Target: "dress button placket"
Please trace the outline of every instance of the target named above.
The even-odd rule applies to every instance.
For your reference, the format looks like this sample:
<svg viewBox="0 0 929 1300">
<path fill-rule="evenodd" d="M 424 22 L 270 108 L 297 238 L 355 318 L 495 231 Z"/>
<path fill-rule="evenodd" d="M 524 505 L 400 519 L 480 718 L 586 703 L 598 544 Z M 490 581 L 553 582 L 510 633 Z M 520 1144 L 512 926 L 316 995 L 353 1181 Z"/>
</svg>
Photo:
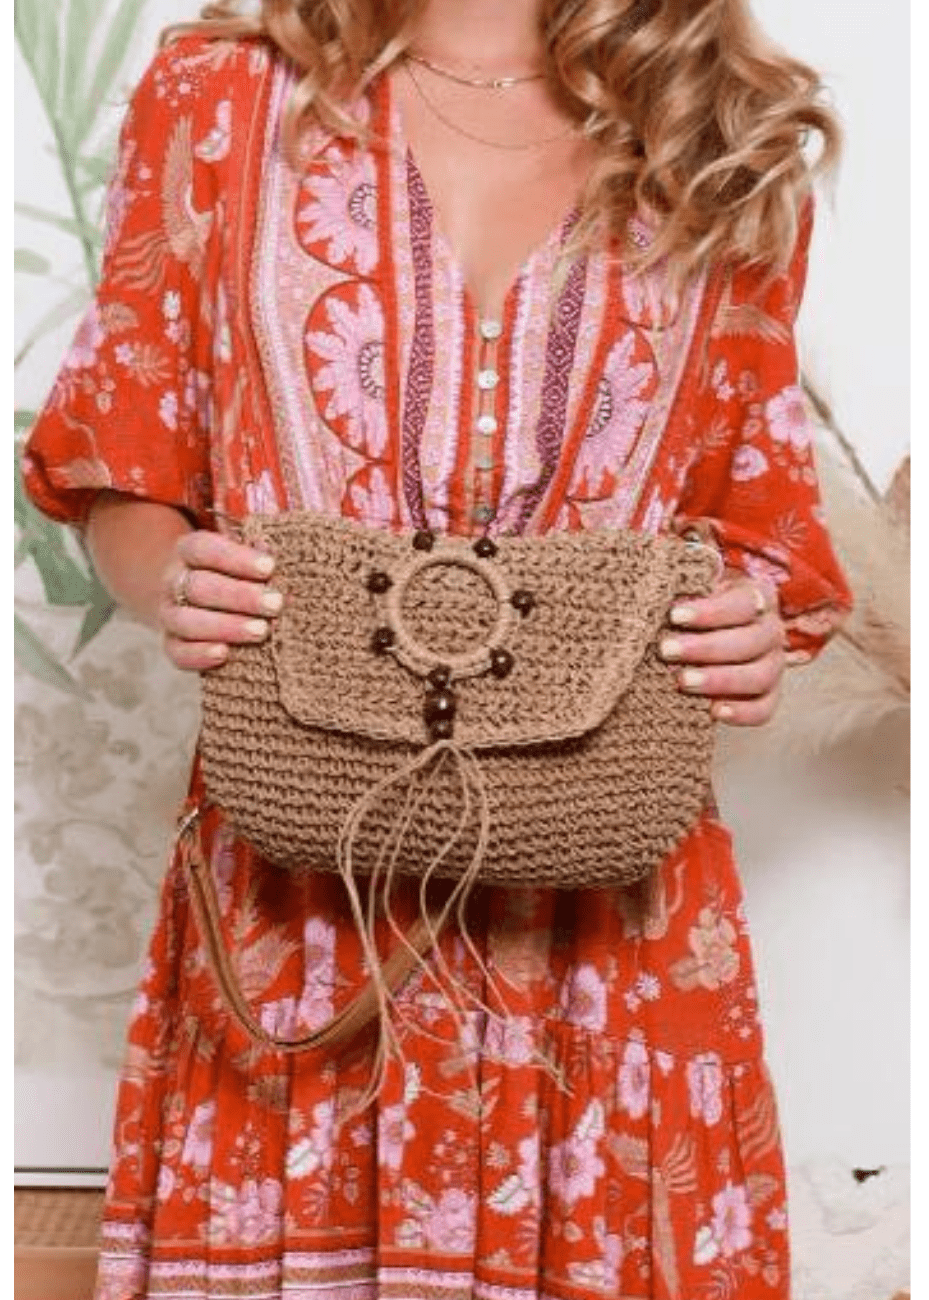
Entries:
<svg viewBox="0 0 929 1300">
<path fill-rule="evenodd" d="M 494 467 L 494 454 L 493 439 L 499 428 L 496 412 L 496 392 L 500 377 L 496 365 L 497 342 L 502 334 L 502 322 L 489 318 L 482 318 L 477 325 L 481 343 L 476 381 L 478 390 L 478 413 L 475 422 L 475 488 L 472 520 L 485 530 L 493 520 L 495 511 L 490 499 L 492 474 Z"/>
</svg>

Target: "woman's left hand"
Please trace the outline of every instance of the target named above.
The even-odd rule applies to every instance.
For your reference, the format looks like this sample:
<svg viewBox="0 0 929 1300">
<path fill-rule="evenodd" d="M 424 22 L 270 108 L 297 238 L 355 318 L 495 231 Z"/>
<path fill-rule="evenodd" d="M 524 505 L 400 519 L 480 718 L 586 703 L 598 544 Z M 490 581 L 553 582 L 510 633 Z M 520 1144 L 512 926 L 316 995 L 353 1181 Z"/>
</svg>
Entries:
<svg viewBox="0 0 929 1300">
<path fill-rule="evenodd" d="M 712 698 L 714 718 L 731 725 L 756 726 L 769 722 L 776 708 L 780 681 L 785 667 L 785 635 L 773 584 L 728 572 L 710 596 L 679 601 L 672 609 L 670 617 L 672 628 L 661 640 L 658 648 L 665 661 L 682 667 L 678 679 L 682 690 Z"/>
</svg>

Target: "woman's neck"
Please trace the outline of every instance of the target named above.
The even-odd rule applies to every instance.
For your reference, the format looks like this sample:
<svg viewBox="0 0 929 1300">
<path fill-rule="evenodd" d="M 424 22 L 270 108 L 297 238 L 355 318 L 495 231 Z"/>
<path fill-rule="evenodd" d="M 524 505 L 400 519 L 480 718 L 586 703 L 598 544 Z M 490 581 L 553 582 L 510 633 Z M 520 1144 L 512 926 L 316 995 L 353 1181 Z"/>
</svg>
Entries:
<svg viewBox="0 0 929 1300">
<path fill-rule="evenodd" d="M 429 0 L 415 28 L 414 49 L 426 57 L 452 70 L 489 76 L 507 76 L 534 72 L 541 69 L 543 52 L 538 20 L 538 0 Z"/>
</svg>

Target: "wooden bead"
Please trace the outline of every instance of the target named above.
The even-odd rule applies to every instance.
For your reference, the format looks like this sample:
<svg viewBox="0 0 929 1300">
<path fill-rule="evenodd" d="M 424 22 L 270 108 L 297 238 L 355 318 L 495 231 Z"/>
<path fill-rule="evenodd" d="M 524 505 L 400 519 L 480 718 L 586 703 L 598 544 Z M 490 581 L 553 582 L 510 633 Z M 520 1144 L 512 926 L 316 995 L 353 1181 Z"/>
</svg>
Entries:
<svg viewBox="0 0 929 1300">
<path fill-rule="evenodd" d="M 387 592 L 392 585 L 392 580 L 386 572 L 380 571 L 374 571 L 368 575 L 367 587 L 370 592 L 374 594 L 383 594 Z"/>
<path fill-rule="evenodd" d="M 428 530 L 417 530 L 414 534 L 412 544 L 415 550 L 428 552 L 433 549 L 435 540 L 434 534 Z"/>
<path fill-rule="evenodd" d="M 497 547 L 490 537 L 485 536 L 478 539 L 473 546 L 474 553 L 480 558 L 486 559 L 491 558 L 497 554 Z"/>
<path fill-rule="evenodd" d="M 385 654 L 390 650 L 394 643 L 395 639 L 395 635 L 392 629 L 386 626 L 381 626 L 376 629 L 373 634 L 371 640 L 371 646 L 374 652 L 378 654 Z"/>
<path fill-rule="evenodd" d="M 490 657 L 490 670 L 498 678 L 502 679 L 508 676 L 515 665 L 515 659 L 510 652 L 502 648 L 492 650 Z"/>
<path fill-rule="evenodd" d="M 428 694 L 424 704 L 423 713 L 424 719 L 428 727 L 433 730 L 438 722 L 445 720 L 451 721 L 454 717 L 457 707 L 457 702 L 452 692 L 447 689 Z"/>
<path fill-rule="evenodd" d="M 439 691 L 446 688 L 450 685 L 452 676 L 450 668 L 446 665 L 438 665 L 430 671 L 427 677 L 427 681 L 435 690 Z"/>
<path fill-rule="evenodd" d="M 511 605 L 524 617 L 529 614 L 535 605 L 535 598 L 532 592 L 525 589 L 518 589 L 511 595 Z"/>
</svg>

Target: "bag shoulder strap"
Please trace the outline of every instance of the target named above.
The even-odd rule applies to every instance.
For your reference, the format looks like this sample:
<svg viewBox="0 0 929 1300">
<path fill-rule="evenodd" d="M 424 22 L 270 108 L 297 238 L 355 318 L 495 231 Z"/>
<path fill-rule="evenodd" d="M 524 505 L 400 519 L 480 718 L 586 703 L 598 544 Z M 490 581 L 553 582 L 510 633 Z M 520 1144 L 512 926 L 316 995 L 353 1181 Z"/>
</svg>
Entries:
<svg viewBox="0 0 929 1300">
<path fill-rule="evenodd" d="M 261 1046 L 278 1053 L 293 1054 L 319 1048 L 336 1046 L 352 1038 L 378 1016 L 379 1004 L 374 984 L 371 980 L 332 1020 L 310 1033 L 294 1038 L 279 1037 L 266 1030 L 255 1015 L 242 991 L 223 937 L 218 899 L 211 869 L 193 836 L 203 810 L 198 806 L 189 810 L 180 821 L 176 841 L 197 925 L 214 981 L 228 1012 L 248 1037 Z M 432 945 L 433 933 L 421 917 L 406 934 L 406 945 L 396 949 L 381 963 L 381 979 L 389 995 L 396 991 Z"/>
</svg>

